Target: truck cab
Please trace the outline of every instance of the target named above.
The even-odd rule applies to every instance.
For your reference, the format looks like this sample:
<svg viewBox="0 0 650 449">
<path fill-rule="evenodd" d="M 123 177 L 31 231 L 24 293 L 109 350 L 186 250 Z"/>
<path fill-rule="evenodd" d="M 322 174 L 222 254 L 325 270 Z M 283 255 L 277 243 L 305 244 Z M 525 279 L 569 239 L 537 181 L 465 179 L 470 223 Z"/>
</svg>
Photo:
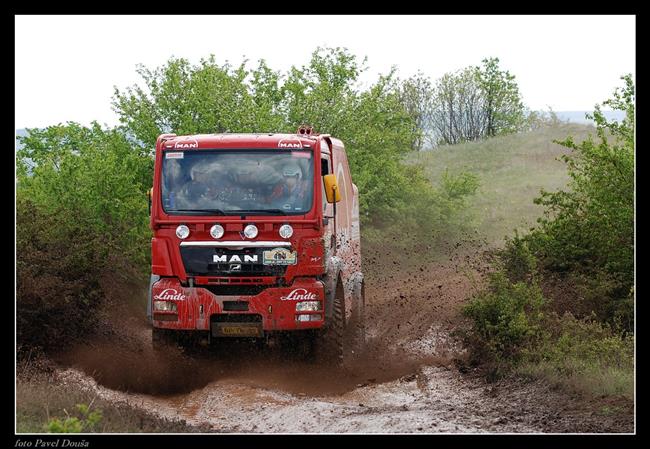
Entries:
<svg viewBox="0 0 650 449">
<path fill-rule="evenodd" d="M 341 361 L 344 350 L 344 334 L 354 328 L 357 334 L 363 327 L 364 290 L 361 269 L 358 200 L 358 190 L 352 181 L 343 143 L 334 137 L 313 133 L 310 127 L 301 127 L 296 134 L 209 134 L 186 136 L 163 134 L 156 141 L 154 182 L 150 194 L 152 241 L 152 274 L 147 312 L 151 324 L 154 345 L 187 333 L 209 342 L 218 338 L 239 337 L 263 339 L 278 333 L 300 333 L 313 343 L 313 348 Z"/>
</svg>

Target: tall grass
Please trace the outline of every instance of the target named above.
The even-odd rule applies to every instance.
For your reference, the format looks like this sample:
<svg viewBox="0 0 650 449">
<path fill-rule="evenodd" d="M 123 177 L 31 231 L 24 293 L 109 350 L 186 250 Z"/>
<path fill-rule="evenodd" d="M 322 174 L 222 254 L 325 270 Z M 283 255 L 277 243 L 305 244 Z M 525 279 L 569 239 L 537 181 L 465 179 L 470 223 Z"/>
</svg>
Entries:
<svg viewBox="0 0 650 449">
<path fill-rule="evenodd" d="M 445 173 L 467 172 L 478 176 L 479 187 L 477 193 L 467 200 L 467 218 L 471 226 L 492 246 L 500 246 L 505 236 L 512 234 L 513 230 L 527 231 L 542 214 L 543 207 L 532 202 L 542 189 L 553 191 L 564 188 L 569 180 L 566 166 L 558 157 L 569 152 L 565 147 L 552 143 L 553 139 L 562 139 L 571 134 L 579 141 L 596 131 L 591 125 L 561 123 L 532 131 L 496 137 L 474 142 L 442 146 L 432 150 L 413 153 L 409 159 L 409 163 L 421 163 L 432 183 L 439 183 Z"/>
<path fill-rule="evenodd" d="M 70 383 L 63 383 L 51 374 L 44 374 L 41 369 L 22 365 L 16 383 L 16 433 L 43 433 L 53 430 L 51 424 L 57 420 L 64 420 L 69 416 L 74 416 L 79 404 L 87 405 L 92 410 L 102 414 L 102 418 L 96 425 L 82 430 L 86 432 L 108 433 L 123 432 L 131 433 L 150 432 L 158 433 L 167 432 L 205 432 L 211 429 L 191 426 L 182 421 L 165 419 L 131 406 L 125 403 L 113 403 L 99 397 L 95 394 Z"/>
</svg>

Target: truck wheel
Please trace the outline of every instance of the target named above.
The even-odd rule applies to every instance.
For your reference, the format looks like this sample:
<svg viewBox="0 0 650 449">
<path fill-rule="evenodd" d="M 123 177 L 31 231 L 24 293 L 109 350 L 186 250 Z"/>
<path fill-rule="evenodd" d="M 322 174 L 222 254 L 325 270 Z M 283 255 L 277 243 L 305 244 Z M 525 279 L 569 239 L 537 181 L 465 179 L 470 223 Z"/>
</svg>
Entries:
<svg viewBox="0 0 650 449">
<path fill-rule="evenodd" d="M 329 323 L 327 323 L 325 328 L 319 334 L 317 343 L 314 348 L 317 353 L 317 357 L 320 361 L 337 366 L 343 365 L 344 347 L 345 312 L 344 307 L 344 294 L 342 284 L 339 282 L 334 296 L 332 316 Z"/>
<path fill-rule="evenodd" d="M 352 318 L 349 324 L 349 333 L 350 341 L 353 341 L 352 345 L 355 350 L 362 350 L 365 345 L 366 333 L 365 310 L 365 283 L 362 281 L 359 293 L 352 310 Z"/>
</svg>

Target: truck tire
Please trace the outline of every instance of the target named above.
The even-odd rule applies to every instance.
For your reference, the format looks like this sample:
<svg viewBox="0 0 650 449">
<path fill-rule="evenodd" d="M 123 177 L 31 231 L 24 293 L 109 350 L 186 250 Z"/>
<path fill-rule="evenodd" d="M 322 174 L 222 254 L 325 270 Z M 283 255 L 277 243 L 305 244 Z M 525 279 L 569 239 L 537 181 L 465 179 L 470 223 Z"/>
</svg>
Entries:
<svg viewBox="0 0 650 449">
<path fill-rule="evenodd" d="M 352 310 L 352 315 L 347 331 L 346 337 L 352 342 L 351 346 L 354 351 L 362 351 L 365 345 L 366 335 L 365 308 L 365 282 L 361 281 L 358 293 L 355 296 L 355 301 Z"/>
<path fill-rule="evenodd" d="M 336 288 L 333 300 L 333 307 L 332 316 L 326 326 L 318 335 L 314 350 L 316 353 L 316 359 L 321 362 L 335 366 L 342 366 L 344 359 L 344 339 L 345 323 L 344 292 L 340 280 Z"/>
</svg>

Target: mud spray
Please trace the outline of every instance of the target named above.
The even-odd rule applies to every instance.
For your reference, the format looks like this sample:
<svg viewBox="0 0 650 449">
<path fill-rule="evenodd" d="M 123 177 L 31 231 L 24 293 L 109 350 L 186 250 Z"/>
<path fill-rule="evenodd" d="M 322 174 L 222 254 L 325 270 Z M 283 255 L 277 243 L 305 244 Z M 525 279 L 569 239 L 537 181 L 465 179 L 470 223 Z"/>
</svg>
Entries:
<svg viewBox="0 0 650 449">
<path fill-rule="evenodd" d="M 222 340 L 209 348 L 189 354 L 177 348 L 171 348 L 163 354 L 153 352 L 150 341 L 150 329 L 144 317 L 145 306 L 138 307 L 133 300 L 126 309 L 131 316 L 127 320 L 115 313 L 108 313 L 105 319 L 110 330 L 99 334 L 94 340 L 58 355 L 56 359 L 62 366 L 76 368 L 93 377 L 99 384 L 116 390 L 162 396 L 188 393 L 215 381 L 229 379 L 252 386 L 282 390 L 289 393 L 321 396 L 342 394 L 364 385 L 385 382 L 411 375 L 424 365 L 451 365 L 462 349 L 448 335 L 457 323 L 459 306 L 480 283 L 481 269 L 471 265 L 470 260 L 457 247 L 437 248 L 438 258 L 416 262 L 410 254 L 424 254 L 427 248 L 417 248 L 417 242 L 413 242 L 413 250 L 389 257 L 383 248 L 364 247 L 364 270 L 366 274 L 366 306 L 367 342 L 364 348 L 353 353 L 342 369 L 293 358 L 286 347 L 261 349 L 245 342 Z M 477 243 L 467 239 L 471 248 Z"/>
</svg>

